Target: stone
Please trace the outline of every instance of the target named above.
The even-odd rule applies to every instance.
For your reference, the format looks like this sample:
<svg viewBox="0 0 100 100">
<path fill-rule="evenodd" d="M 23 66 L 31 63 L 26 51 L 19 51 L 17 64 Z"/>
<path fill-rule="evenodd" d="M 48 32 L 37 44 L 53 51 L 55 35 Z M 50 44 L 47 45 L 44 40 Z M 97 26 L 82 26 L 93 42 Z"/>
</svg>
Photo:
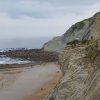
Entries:
<svg viewBox="0 0 100 100">
<path fill-rule="evenodd" d="M 70 48 L 65 48 L 62 53 L 61 52 L 59 58 L 60 68 L 63 74 L 63 76 L 60 81 L 54 88 L 46 97 L 45 100 L 51 100 L 52 97 L 53 99 L 54 100 L 100 100 L 100 54 L 98 54 L 94 62 L 90 62 L 92 61 L 88 58 L 87 57 L 87 49 L 89 46 L 90 45 L 87 45 L 83 46 L 77 46 L 74 48 L 68 47 Z"/>
</svg>

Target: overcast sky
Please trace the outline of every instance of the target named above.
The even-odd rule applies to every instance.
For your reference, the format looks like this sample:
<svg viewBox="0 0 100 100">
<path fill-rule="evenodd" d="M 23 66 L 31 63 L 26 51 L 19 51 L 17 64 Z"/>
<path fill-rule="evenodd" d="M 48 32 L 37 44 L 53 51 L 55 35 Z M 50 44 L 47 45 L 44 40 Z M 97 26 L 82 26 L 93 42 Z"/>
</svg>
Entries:
<svg viewBox="0 0 100 100">
<path fill-rule="evenodd" d="M 64 33 L 70 26 L 76 22 L 81 20 L 85 18 L 91 17 L 94 14 L 100 10 L 100 0 L 0 0 L 0 37 L 7 37 L 5 38 L 14 37 L 50 37 L 60 35 Z"/>
</svg>

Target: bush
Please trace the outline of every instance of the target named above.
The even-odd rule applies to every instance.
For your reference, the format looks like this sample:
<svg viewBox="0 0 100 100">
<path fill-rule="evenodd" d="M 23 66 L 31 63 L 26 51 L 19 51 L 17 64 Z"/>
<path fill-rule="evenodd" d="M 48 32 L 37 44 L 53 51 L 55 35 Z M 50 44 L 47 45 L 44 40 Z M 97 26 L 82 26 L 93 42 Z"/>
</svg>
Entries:
<svg viewBox="0 0 100 100">
<path fill-rule="evenodd" d="M 87 50 L 87 58 L 88 58 L 93 61 L 94 61 L 96 57 L 98 54 L 98 49 L 97 51 L 98 47 L 98 40 L 91 40 L 90 43 L 89 47 L 85 50 Z"/>
<path fill-rule="evenodd" d="M 82 39 L 81 44 L 89 44 L 90 40 L 83 40 Z"/>
</svg>

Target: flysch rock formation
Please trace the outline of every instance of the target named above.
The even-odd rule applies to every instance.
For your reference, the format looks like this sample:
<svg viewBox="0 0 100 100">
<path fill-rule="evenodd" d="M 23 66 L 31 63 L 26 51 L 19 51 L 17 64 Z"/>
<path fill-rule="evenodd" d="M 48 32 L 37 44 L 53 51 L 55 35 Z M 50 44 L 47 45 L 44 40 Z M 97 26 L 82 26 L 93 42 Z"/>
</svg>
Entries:
<svg viewBox="0 0 100 100">
<path fill-rule="evenodd" d="M 61 53 L 60 51 L 59 57 L 59 60 L 60 68 L 63 74 L 63 76 L 59 82 L 54 88 L 54 89 L 50 91 L 50 93 L 46 96 L 44 100 L 100 100 L 100 36 L 99 38 L 100 34 L 100 12 L 99 12 L 96 14 L 91 18 L 78 23 L 71 27 L 63 36 L 59 37 L 59 40 L 57 38 L 52 41 L 48 43 L 48 47 L 45 48 L 45 50 L 59 50 L 63 49 Z M 71 46 L 67 46 L 64 48 L 60 47 L 62 42 L 63 41 L 59 41 L 60 40 L 67 41 L 63 43 L 74 41 L 73 40 L 77 38 L 79 38 L 81 42 L 81 40 L 90 39 L 89 42 L 89 43 L 78 44 L 73 47 L 71 44 Z M 56 46 L 58 43 L 59 47 L 60 48 L 53 48 L 49 49 L 49 46 L 52 47 L 52 43 L 55 42 L 56 42 Z M 80 23 L 84 23 L 84 25 L 80 26 Z M 54 43 L 53 47 L 55 45 Z M 90 38 L 93 37 L 92 39 Z"/>
<path fill-rule="evenodd" d="M 56 37 L 44 44 L 43 49 L 46 51 L 54 51 L 59 52 L 63 50 L 66 46 L 66 44 L 77 39 L 80 41 L 83 40 L 87 40 L 91 38 L 92 35 L 94 38 L 98 38 L 100 35 L 100 12 L 99 12 L 97 13 L 92 17 L 84 20 L 75 24 L 65 32 L 66 33 L 61 36 L 57 37 Z"/>
<path fill-rule="evenodd" d="M 83 45 L 85 46 L 78 46 L 73 48 L 71 47 L 66 48 L 60 55 L 59 59 L 60 67 L 61 71 L 62 69 L 63 75 L 63 76 L 59 83 L 48 95 L 45 99 L 46 100 L 100 100 L 100 51 L 98 54 L 98 51 L 94 51 L 95 50 L 99 50 L 98 49 L 94 49 L 87 45 Z M 91 60 L 92 57 L 96 57 L 93 61 L 93 59 Z M 94 50 L 90 52 L 90 48 L 91 50 Z M 90 55 L 88 56 L 87 56 L 88 54 Z M 97 53 L 96 55 L 94 54 Z M 87 47 L 88 49 L 87 51 Z M 91 56 L 90 54 L 91 53 Z"/>
</svg>

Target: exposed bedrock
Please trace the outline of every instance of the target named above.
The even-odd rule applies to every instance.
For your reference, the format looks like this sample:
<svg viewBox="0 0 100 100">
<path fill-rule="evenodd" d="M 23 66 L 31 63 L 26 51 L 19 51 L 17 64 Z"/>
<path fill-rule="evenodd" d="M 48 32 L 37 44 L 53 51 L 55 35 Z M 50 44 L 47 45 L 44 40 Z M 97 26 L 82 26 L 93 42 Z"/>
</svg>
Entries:
<svg viewBox="0 0 100 100">
<path fill-rule="evenodd" d="M 85 45 L 87 46 L 78 46 L 74 48 L 70 47 L 67 48 L 60 54 L 59 61 L 61 67 L 62 73 L 63 71 L 63 76 L 59 83 L 48 95 L 45 99 L 46 100 L 100 100 L 100 50 L 96 49 L 95 46 L 89 46 Z"/>
</svg>

